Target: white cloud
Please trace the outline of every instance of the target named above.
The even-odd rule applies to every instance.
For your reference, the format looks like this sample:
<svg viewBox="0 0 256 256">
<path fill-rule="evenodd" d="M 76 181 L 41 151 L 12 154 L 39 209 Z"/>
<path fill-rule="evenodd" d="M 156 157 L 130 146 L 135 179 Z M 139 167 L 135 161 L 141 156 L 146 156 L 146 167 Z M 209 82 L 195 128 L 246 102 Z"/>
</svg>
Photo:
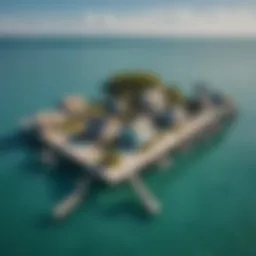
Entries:
<svg viewBox="0 0 256 256">
<path fill-rule="evenodd" d="M 0 17 L 0 35 L 40 35 L 44 34 L 59 35 L 83 35 L 92 34 L 97 35 L 108 34 L 137 35 L 224 35 L 230 36 L 235 35 L 242 36 L 249 35 L 256 36 L 256 6 L 236 6 L 232 8 L 212 6 L 207 8 L 194 9 L 191 7 L 180 7 L 151 9 L 147 9 L 143 11 L 125 12 L 96 11 L 87 13 L 76 13 L 56 14 L 44 13 L 9 16 L 7 15 Z"/>
</svg>

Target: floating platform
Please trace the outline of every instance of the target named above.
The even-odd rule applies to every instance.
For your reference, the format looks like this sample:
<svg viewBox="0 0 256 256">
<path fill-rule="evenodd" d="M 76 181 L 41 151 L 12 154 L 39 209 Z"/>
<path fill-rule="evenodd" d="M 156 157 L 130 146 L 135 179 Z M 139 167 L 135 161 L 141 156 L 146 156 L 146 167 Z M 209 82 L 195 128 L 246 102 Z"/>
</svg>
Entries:
<svg viewBox="0 0 256 256">
<path fill-rule="evenodd" d="M 201 111 L 194 115 L 189 115 L 180 123 L 173 125 L 169 128 L 162 131 L 157 134 L 157 139 L 145 148 L 141 148 L 120 154 L 120 158 L 118 162 L 112 165 L 105 165 L 100 162 L 106 150 L 100 143 L 92 143 L 88 145 L 88 143 L 75 144 L 70 141 L 68 134 L 51 130 L 43 131 L 37 122 L 37 115 L 22 121 L 22 130 L 35 135 L 36 139 L 43 145 L 44 151 L 44 158 L 50 163 L 55 162 L 56 158 L 63 157 L 71 161 L 80 166 L 87 176 L 89 173 L 90 182 L 81 182 L 72 194 L 58 204 L 53 211 L 54 218 L 63 218 L 69 214 L 77 205 L 81 203 L 84 197 L 85 190 L 89 188 L 89 183 L 94 179 L 98 179 L 111 186 L 117 185 L 124 182 L 128 182 L 139 197 L 146 210 L 152 214 L 158 213 L 161 209 L 161 205 L 157 199 L 150 192 L 139 178 L 140 173 L 152 164 L 160 161 L 167 155 L 189 142 L 196 140 L 213 127 L 218 125 L 224 120 L 235 114 L 236 110 L 233 101 L 228 97 L 223 95 L 221 104 L 215 104 L 203 107 Z"/>
<path fill-rule="evenodd" d="M 225 118 L 233 114 L 235 109 L 231 101 L 223 106 L 207 109 L 203 111 L 198 116 L 189 118 L 179 127 L 174 128 L 164 132 L 159 140 L 155 141 L 154 145 L 145 151 L 137 151 L 132 153 L 128 153 L 122 156 L 122 159 L 118 165 L 112 167 L 94 166 L 89 165 L 87 159 L 87 153 L 88 147 L 80 145 L 78 146 L 70 144 L 65 136 L 61 134 L 50 134 L 47 136 L 42 136 L 40 139 L 46 147 L 55 154 L 63 156 L 78 164 L 79 166 L 84 167 L 85 172 L 89 172 L 94 177 L 96 177 L 111 185 L 123 182 L 141 171 L 147 166 L 156 161 L 167 153 L 178 148 L 187 142 L 194 139 L 203 132 L 206 132 L 209 127 L 217 124 Z M 94 154 L 96 159 L 98 154 L 100 154 L 100 149 L 95 147 L 94 153 L 91 149 L 90 154 Z"/>
</svg>

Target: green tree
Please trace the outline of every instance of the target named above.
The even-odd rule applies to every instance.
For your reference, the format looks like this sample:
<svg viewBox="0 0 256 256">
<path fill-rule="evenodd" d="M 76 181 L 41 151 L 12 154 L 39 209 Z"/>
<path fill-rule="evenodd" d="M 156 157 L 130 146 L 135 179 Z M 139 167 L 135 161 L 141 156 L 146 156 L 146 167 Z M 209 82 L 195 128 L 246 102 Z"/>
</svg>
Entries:
<svg viewBox="0 0 256 256">
<path fill-rule="evenodd" d="M 166 93 L 167 100 L 170 105 L 184 104 L 185 100 L 185 98 L 184 96 L 178 87 L 176 86 L 171 85 L 171 86 L 166 87 L 165 91 Z"/>
<path fill-rule="evenodd" d="M 118 74 L 112 77 L 108 80 L 106 82 L 104 86 L 104 91 L 109 94 L 116 95 L 125 95 L 125 97 L 131 97 L 149 88 L 161 86 L 162 85 L 161 81 L 159 77 L 153 73 L 149 72 L 142 72 L 140 73 L 139 73 Z"/>
</svg>

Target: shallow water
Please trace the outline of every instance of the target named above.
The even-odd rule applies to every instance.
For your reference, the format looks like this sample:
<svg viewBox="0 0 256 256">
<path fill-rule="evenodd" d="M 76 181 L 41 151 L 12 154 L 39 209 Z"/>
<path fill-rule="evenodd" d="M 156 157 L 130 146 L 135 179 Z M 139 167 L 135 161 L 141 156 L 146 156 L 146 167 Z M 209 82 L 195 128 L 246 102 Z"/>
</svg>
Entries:
<svg viewBox="0 0 256 256">
<path fill-rule="evenodd" d="M 0 196 L 1 203 L 0 220 L 0 255 L 88 255 L 164 255 L 255 255 L 256 224 L 255 219 L 256 210 L 255 199 L 256 136 L 254 130 L 256 119 L 255 107 L 256 79 L 256 40 L 172 39 L 109 39 L 43 40 L 1 40 L 0 45 Z M 103 80 L 117 70 L 128 69 L 150 69 L 159 73 L 166 82 L 177 82 L 185 92 L 189 92 L 193 83 L 199 80 L 206 80 L 215 87 L 231 94 L 235 99 L 239 107 L 239 116 L 235 123 L 225 132 L 205 144 L 189 150 L 174 158 L 174 165 L 156 173 L 151 171 L 145 178 L 147 183 L 163 204 L 163 211 L 160 216 L 153 218 L 146 215 L 132 192 L 127 185 L 115 190 L 95 185 L 92 195 L 79 211 L 64 223 L 50 223 L 47 217 L 54 204 L 72 188 L 75 166 L 66 165 L 56 170 L 40 165 L 35 151 L 24 148 L 24 144 L 16 134 L 18 121 L 23 117 L 43 108 L 52 107 L 64 94 L 79 92 L 84 93 L 89 98 L 98 97 Z"/>
</svg>

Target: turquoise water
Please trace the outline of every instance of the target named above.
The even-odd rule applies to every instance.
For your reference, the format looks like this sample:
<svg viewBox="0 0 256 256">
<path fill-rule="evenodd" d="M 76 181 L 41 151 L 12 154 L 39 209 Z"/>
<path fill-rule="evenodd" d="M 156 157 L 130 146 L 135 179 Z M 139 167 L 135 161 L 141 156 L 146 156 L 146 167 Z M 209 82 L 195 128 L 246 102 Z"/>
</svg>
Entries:
<svg viewBox="0 0 256 256">
<path fill-rule="evenodd" d="M 256 183 L 256 137 L 255 133 L 256 115 L 255 109 L 256 89 L 256 40 L 173 39 L 123 39 L 27 40 L 12 40 L 0 41 L 0 203 L 0 255 L 6 256 L 19 255 L 65 256 L 78 255 L 193 255 L 197 256 L 224 255 L 255 255 L 256 223 L 256 205 L 255 201 Z M 152 218 L 145 215 L 133 193 L 125 185 L 119 189 L 110 189 L 98 188 L 93 190 L 91 198 L 84 206 L 67 221 L 58 225 L 49 223 L 46 217 L 54 204 L 67 192 L 71 185 L 69 179 L 75 168 L 69 165 L 51 173 L 49 168 L 39 165 L 35 152 L 26 149 L 15 137 L 18 121 L 23 117 L 43 108 L 53 105 L 59 98 L 67 93 L 81 92 L 92 98 L 99 94 L 101 84 L 105 78 L 120 69 L 150 69 L 159 73 L 166 82 L 179 83 L 185 92 L 189 92 L 191 85 L 198 80 L 206 80 L 215 87 L 229 93 L 236 99 L 240 113 L 239 118 L 227 132 L 210 141 L 207 145 L 199 147 L 178 157 L 174 163 L 173 168 L 166 168 L 165 172 L 151 174 L 146 177 L 147 184 L 161 201 L 164 209 L 160 216 Z"/>
</svg>

